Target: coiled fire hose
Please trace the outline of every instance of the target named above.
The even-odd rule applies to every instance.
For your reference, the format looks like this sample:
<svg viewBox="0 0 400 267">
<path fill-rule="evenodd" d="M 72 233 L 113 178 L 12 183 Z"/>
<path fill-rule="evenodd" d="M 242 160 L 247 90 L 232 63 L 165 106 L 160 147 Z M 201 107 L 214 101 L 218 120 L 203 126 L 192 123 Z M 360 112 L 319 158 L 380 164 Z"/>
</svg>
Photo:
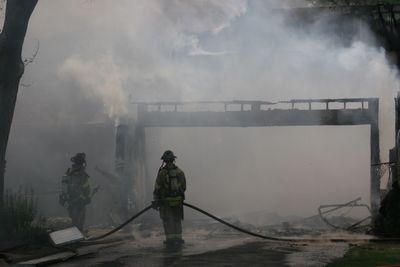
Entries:
<svg viewBox="0 0 400 267">
<path fill-rule="evenodd" d="M 245 234 L 259 238 L 272 241 L 295 242 L 320 242 L 324 241 L 335 242 L 354 242 L 367 241 L 371 242 L 392 241 L 399 241 L 399 238 L 389 238 L 367 239 L 357 239 L 335 238 L 322 239 L 310 238 L 285 238 L 273 237 L 255 233 L 234 225 L 207 212 L 195 206 L 188 203 L 184 202 L 183 205 L 199 212 L 227 226 Z M 120 225 L 114 229 L 106 233 L 96 237 L 90 237 L 83 242 L 85 243 L 99 240 L 111 235 L 124 227 L 138 217 L 145 213 L 152 208 L 152 205 L 149 205 Z"/>
</svg>

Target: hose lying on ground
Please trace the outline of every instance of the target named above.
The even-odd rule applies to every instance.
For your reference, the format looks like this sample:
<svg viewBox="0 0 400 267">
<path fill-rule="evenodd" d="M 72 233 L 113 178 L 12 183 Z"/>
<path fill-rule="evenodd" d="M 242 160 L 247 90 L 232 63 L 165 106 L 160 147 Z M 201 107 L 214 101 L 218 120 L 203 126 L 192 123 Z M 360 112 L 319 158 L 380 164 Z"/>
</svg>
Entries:
<svg viewBox="0 0 400 267">
<path fill-rule="evenodd" d="M 217 221 L 223 224 L 236 230 L 244 233 L 249 235 L 264 239 L 276 241 L 291 241 L 282 238 L 278 238 L 274 237 L 266 236 L 260 234 L 254 233 L 236 226 L 217 217 L 199 208 L 188 203 L 183 203 L 183 205 L 195 210 L 207 216 L 212 218 Z"/>
<path fill-rule="evenodd" d="M 254 233 L 236 226 L 213 215 L 193 205 L 184 202 L 183 205 L 195 210 L 206 215 L 223 224 L 236 230 L 244 233 L 249 235 L 264 239 L 275 241 L 292 241 L 294 240 L 273 237 L 261 235 L 261 234 Z M 90 237 L 86 240 L 82 242 L 87 242 L 96 241 L 104 238 L 116 232 L 121 229 L 128 224 L 152 208 L 151 204 L 145 208 L 136 214 L 120 225 L 114 229 L 106 233 L 96 237 Z"/>
<path fill-rule="evenodd" d="M 289 242 L 350 242 L 371 241 L 375 241 L 375 239 L 356 239 L 334 238 L 320 238 L 322 239 L 314 238 L 283 238 L 267 236 L 252 232 L 234 225 L 211 214 L 193 205 L 184 202 L 183 205 L 195 210 L 221 223 L 238 231 L 246 234 L 252 236 L 272 241 Z"/>
<path fill-rule="evenodd" d="M 150 205 L 148 206 L 136 214 L 120 225 L 114 229 L 102 235 L 95 237 L 90 237 L 86 240 L 84 241 L 94 241 L 105 238 L 106 237 L 116 232 L 124 227 L 135 219 L 137 218 L 152 208 L 152 205 Z"/>
<path fill-rule="evenodd" d="M 388 238 L 366 239 L 357 239 L 335 238 L 326 238 L 322 239 L 310 238 L 282 238 L 267 236 L 252 232 L 239 227 L 234 225 L 211 214 L 195 206 L 185 202 L 184 201 L 183 205 L 190 208 L 195 210 L 225 225 L 248 235 L 272 241 L 291 242 L 355 242 L 366 241 L 373 242 L 396 241 L 400 241 L 398 238 Z M 88 243 L 102 239 L 116 232 L 152 208 L 152 205 L 150 205 L 145 208 L 114 229 L 102 235 L 95 237 L 89 237 L 86 241 L 81 241 L 85 243 L 88 242 Z"/>
</svg>

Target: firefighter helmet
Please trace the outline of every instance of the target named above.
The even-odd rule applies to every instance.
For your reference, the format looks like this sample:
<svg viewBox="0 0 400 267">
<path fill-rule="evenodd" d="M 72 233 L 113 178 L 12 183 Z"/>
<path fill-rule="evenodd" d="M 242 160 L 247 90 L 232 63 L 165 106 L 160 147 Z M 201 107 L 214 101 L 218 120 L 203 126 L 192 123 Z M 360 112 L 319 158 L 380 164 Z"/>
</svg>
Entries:
<svg viewBox="0 0 400 267">
<path fill-rule="evenodd" d="M 177 158 L 171 150 L 166 150 L 163 154 L 161 158 L 161 160 L 163 160 L 165 162 L 172 162 Z"/>
<path fill-rule="evenodd" d="M 83 153 L 78 153 L 74 156 L 71 158 L 71 162 L 75 163 L 76 164 L 85 164 L 86 162 L 86 154 L 82 152 Z"/>
</svg>

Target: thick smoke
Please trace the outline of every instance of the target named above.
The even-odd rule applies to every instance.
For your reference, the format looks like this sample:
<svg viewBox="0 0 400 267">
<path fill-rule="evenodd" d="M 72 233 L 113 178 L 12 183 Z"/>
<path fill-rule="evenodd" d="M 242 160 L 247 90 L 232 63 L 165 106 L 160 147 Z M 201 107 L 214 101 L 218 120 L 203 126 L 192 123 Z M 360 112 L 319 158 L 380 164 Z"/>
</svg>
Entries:
<svg viewBox="0 0 400 267">
<path fill-rule="evenodd" d="M 100 97 L 102 103 L 103 103 L 108 115 L 113 118 L 116 118 L 125 115 L 127 112 L 127 104 L 128 100 L 122 88 L 123 74 L 114 63 L 110 55 L 106 55 L 93 62 L 89 61 L 85 61 L 79 58 L 72 57 L 67 59 L 60 68 L 59 75 L 62 78 L 70 79 L 77 82 L 81 88 L 86 89 L 82 92 L 87 93 L 87 97 Z"/>
<path fill-rule="evenodd" d="M 131 108 L 128 99 L 136 101 L 217 100 L 232 100 L 236 99 L 273 101 L 308 98 L 381 97 L 381 115 L 382 155 L 384 160 L 393 139 L 393 98 L 398 88 L 396 72 L 388 62 L 383 49 L 375 45 L 373 36 L 362 22 L 348 22 L 352 38 L 344 37 L 333 25 L 336 18 L 324 15 L 307 27 L 292 24 L 287 12 L 276 9 L 306 6 L 302 1 L 228 0 L 224 1 L 142 0 L 98 1 L 69 0 L 41 0 L 31 20 L 24 53 L 27 57 L 39 40 L 40 53 L 24 74 L 24 82 L 33 86 L 21 89 L 17 106 L 14 132 L 16 136 L 34 124 L 42 124 L 41 130 L 66 125 L 78 128 L 83 124 L 106 121 L 124 114 Z M 330 127 L 285 127 L 264 129 L 147 129 L 149 184 L 152 184 L 162 150 L 170 148 L 178 152 L 178 162 L 187 173 L 189 186 L 188 199 L 214 212 L 225 213 L 264 210 L 295 214 L 312 213 L 319 203 L 344 202 L 361 195 L 368 203 L 369 185 L 369 132 L 367 127 L 334 128 Z M 70 155 L 77 149 L 90 149 L 74 145 L 66 151 L 54 151 L 56 146 L 50 145 L 38 135 L 24 136 L 34 144 L 39 139 L 43 144 L 35 149 L 37 161 L 44 162 L 46 157 L 55 153 L 69 153 L 47 168 L 43 166 L 46 178 L 56 179 L 66 166 Z M 9 175 L 22 175 L 17 168 L 36 169 L 27 161 L 18 161 L 17 155 L 23 152 L 16 137 L 12 137 L 10 148 Z M 108 155 L 90 155 L 92 165 L 109 159 L 112 166 L 113 152 L 111 148 Z M 89 144 L 103 142 L 95 134 Z M 24 177 L 17 182 L 32 178 Z M 69 140 L 64 133 L 63 140 Z"/>
<path fill-rule="evenodd" d="M 285 14 L 270 7 L 278 7 L 273 1 L 246 1 L 242 0 L 222 1 L 122 1 L 117 4 L 106 1 L 84 2 L 41 1 L 31 24 L 30 38 L 41 41 L 41 54 L 36 61 L 43 63 L 43 57 L 54 67 L 53 71 L 59 71 L 79 59 L 86 69 L 102 77 L 104 71 L 108 72 L 99 61 L 113 66 L 113 76 L 117 75 L 126 95 L 131 95 L 135 101 L 219 99 L 258 99 L 277 100 L 308 97 L 319 98 L 379 96 L 383 94 L 393 96 L 393 89 L 397 86 L 394 72 L 386 60 L 384 51 L 371 44 L 372 37 L 363 23 L 358 25 L 352 40 L 346 45 L 335 32 L 324 17 L 306 29 L 294 28 L 288 25 Z M 60 40 L 54 48 L 48 49 L 55 35 Z M 51 18 L 51 24 L 45 16 L 49 12 L 60 15 Z M 119 98 L 120 92 L 115 88 L 116 97 L 109 93 L 109 98 Z M 91 74 L 85 75 L 83 69 L 80 73 L 88 79 L 96 78 Z M 31 67 L 30 74 L 38 71 Z M 103 90 L 99 90 L 99 95 L 104 95 Z M 102 83 L 101 77 L 97 82 Z"/>
</svg>

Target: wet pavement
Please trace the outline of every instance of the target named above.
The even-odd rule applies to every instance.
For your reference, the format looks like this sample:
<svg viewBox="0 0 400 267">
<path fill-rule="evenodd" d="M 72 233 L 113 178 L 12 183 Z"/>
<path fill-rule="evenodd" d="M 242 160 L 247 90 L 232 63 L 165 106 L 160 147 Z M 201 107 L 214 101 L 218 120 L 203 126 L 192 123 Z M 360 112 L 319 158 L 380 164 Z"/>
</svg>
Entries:
<svg viewBox="0 0 400 267">
<path fill-rule="evenodd" d="M 249 238 L 241 234 L 219 234 L 211 235 L 205 231 L 196 231 L 185 235 L 186 244 L 179 250 L 166 249 L 163 243 L 163 237 L 161 233 L 157 232 L 145 237 L 137 237 L 133 240 L 128 238 L 125 243 L 119 243 L 99 250 L 97 254 L 81 258 L 76 258 L 67 262 L 55 264 L 50 266 L 65 267 L 98 266 L 102 267 L 137 266 L 248 266 L 324 266 L 333 260 L 342 256 L 348 247 L 347 243 L 322 242 L 318 243 L 285 243 L 261 241 L 255 238 Z"/>
</svg>

